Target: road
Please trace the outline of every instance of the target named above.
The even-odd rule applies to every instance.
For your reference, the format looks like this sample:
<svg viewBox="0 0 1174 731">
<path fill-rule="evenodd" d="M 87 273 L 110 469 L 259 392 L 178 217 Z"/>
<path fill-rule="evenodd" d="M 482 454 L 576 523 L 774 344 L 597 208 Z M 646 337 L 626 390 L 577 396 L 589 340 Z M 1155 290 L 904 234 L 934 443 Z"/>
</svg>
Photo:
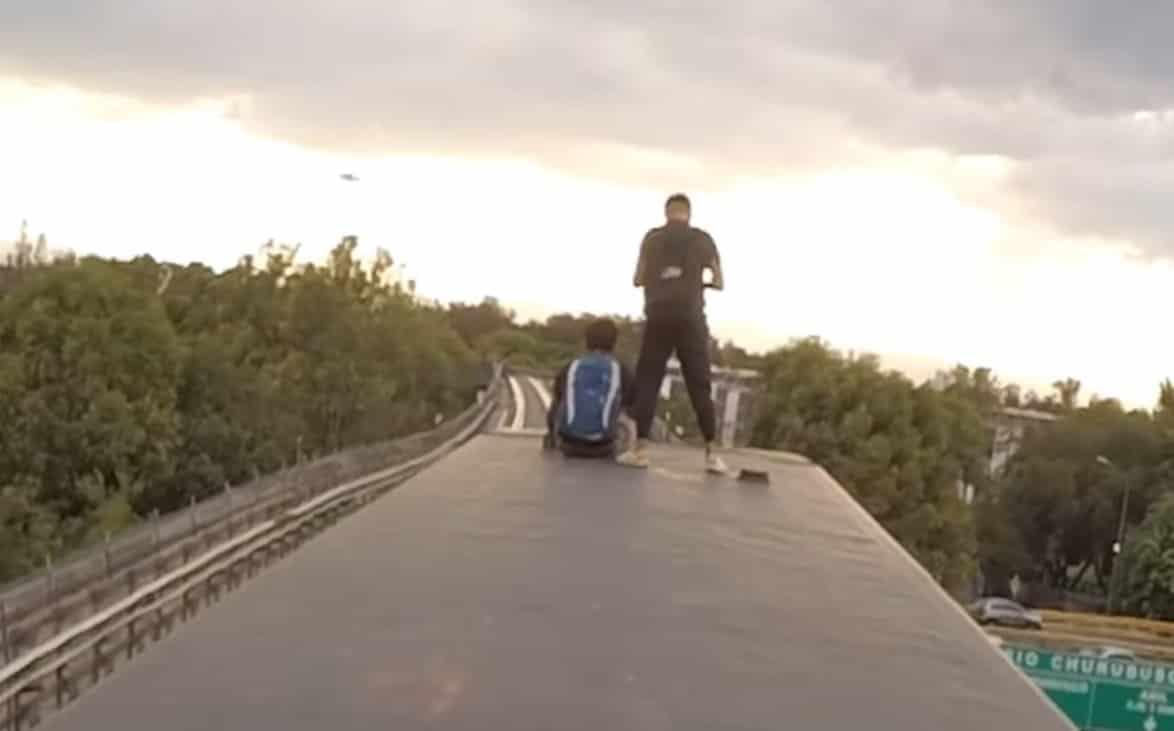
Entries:
<svg viewBox="0 0 1174 731">
<path fill-rule="evenodd" d="M 550 388 L 544 380 L 532 376 L 528 376 L 523 379 L 527 402 L 527 427 L 546 429 L 546 417 L 551 401 Z"/>
<path fill-rule="evenodd" d="M 731 459 L 770 472 L 772 485 L 753 486 L 701 475 L 699 453 L 680 447 L 654 448 L 655 469 L 643 472 L 541 452 L 534 437 L 485 435 L 476 439 L 375 503 L 335 526 L 189 623 L 47 723 L 63 731 L 123 731 L 129 728 L 339 729 L 791 729 L 823 731 L 935 729 L 1069 731 L 1071 727 L 965 615 L 823 471 L 798 458 L 741 453 Z"/>
<path fill-rule="evenodd" d="M 499 428 L 510 431 L 531 430 L 546 430 L 546 415 L 551 396 L 547 384 L 540 379 L 525 375 L 513 375 L 508 378 L 511 406 L 503 412 L 504 418 Z"/>
</svg>

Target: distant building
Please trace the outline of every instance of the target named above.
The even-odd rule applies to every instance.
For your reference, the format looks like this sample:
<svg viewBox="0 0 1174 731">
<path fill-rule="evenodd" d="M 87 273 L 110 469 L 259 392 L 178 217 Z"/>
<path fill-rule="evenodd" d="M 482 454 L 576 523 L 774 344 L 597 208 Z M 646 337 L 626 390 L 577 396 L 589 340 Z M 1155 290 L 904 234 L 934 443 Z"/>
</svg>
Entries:
<svg viewBox="0 0 1174 731">
<path fill-rule="evenodd" d="M 718 442 L 725 447 L 742 446 L 748 443 L 753 423 L 757 389 L 760 374 L 755 370 L 712 367 L 711 372 L 711 393 L 714 400 L 718 424 Z M 660 396 L 667 400 L 677 393 L 687 393 L 678 359 L 673 358 L 668 363 L 667 374 L 661 385 Z"/>
<path fill-rule="evenodd" d="M 987 428 L 991 431 L 992 444 L 988 467 L 990 477 L 999 477 L 1011 458 L 1017 451 L 1027 430 L 1032 427 L 1046 425 L 1056 421 L 1058 417 L 1051 413 L 1021 408 L 1002 407 L 987 422 Z M 967 505 L 972 504 L 975 498 L 975 486 L 958 479 L 955 484 L 959 499 Z"/>
<path fill-rule="evenodd" d="M 1058 420 L 1057 414 L 1030 409 L 1003 407 L 988 422 L 988 426 L 993 432 L 990 462 L 990 474 L 995 477 L 1002 473 L 1010 459 L 1017 452 L 1027 430 L 1034 427 L 1045 426 Z"/>
</svg>

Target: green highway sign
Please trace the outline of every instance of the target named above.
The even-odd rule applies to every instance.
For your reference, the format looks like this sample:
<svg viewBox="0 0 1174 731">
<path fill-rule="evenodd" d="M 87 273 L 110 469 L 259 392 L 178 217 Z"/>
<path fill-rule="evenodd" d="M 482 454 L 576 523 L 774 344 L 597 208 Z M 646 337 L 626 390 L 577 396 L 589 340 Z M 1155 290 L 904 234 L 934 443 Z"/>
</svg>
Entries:
<svg viewBox="0 0 1174 731">
<path fill-rule="evenodd" d="M 1003 649 L 1013 662 L 1032 679 L 1073 723 L 1085 731 L 1174 731 L 1174 665 L 1168 664 L 1110 659 L 1067 653 L 1055 653 L 1027 647 L 1005 645 Z"/>
</svg>

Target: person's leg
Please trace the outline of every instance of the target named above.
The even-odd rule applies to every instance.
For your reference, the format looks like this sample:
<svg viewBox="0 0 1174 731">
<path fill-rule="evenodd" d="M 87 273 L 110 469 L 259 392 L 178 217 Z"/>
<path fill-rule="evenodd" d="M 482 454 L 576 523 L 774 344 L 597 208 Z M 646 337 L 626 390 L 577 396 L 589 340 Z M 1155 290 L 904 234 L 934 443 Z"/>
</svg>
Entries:
<svg viewBox="0 0 1174 731">
<path fill-rule="evenodd" d="M 682 327 L 677 346 L 677 355 L 681 365 L 682 373 L 700 430 L 705 440 L 707 469 L 713 472 L 724 472 L 726 468 L 720 457 L 713 452 L 717 434 L 716 414 L 712 396 L 711 381 L 711 365 L 709 349 L 709 332 L 706 320 L 702 317 L 686 322 Z"/>
<path fill-rule="evenodd" d="M 615 444 L 615 454 L 622 454 L 628 451 L 635 445 L 636 439 L 636 425 L 634 420 L 626 413 L 621 411 L 616 431 Z"/>
<path fill-rule="evenodd" d="M 635 376 L 636 396 L 631 412 L 636 424 L 636 438 L 633 446 L 619 455 L 617 459 L 621 464 L 637 467 L 647 466 L 646 447 L 650 435 L 661 385 L 664 378 L 668 359 L 676 344 L 676 323 L 668 319 L 651 317 L 646 320 Z"/>
<path fill-rule="evenodd" d="M 548 410 L 546 419 L 547 425 L 547 431 L 543 439 L 543 449 L 556 449 L 559 443 L 559 437 L 557 429 L 562 403 L 561 398 L 559 400 L 552 402 L 550 409 Z"/>
<path fill-rule="evenodd" d="M 661 385 L 665 376 L 668 360 L 676 344 L 676 326 L 672 321 L 661 319 L 650 319 L 646 321 L 635 375 L 637 395 L 632 410 L 632 415 L 636 422 L 638 439 L 649 439 Z"/>
<path fill-rule="evenodd" d="M 705 319 L 688 322 L 682 329 L 677 344 L 677 354 L 688 393 L 700 430 L 708 444 L 716 439 L 716 417 L 711 388 L 711 367 L 709 349 L 709 333 Z"/>
</svg>

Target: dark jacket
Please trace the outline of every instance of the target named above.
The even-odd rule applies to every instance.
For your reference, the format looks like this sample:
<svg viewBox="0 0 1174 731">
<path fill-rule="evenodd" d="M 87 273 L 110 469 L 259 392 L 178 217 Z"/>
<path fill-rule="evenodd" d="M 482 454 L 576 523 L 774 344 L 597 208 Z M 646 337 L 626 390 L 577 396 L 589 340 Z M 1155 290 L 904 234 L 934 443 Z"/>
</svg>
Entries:
<svg viewBox="0 0 1174 731">
<path fill-rule="evenodd" d="M 670 222 L 663 226 L 650 230 L 643 239 L 634 283 L 644 288 L 645 314 L 649 317 L 665 315 L 701 317 L 704 313 L 704 271 L 709 268 L 713 273 L 716 287 L 722 287 L 719 255 L 715 242 L 707 232 L 686 223 Z"/>
</svg>

